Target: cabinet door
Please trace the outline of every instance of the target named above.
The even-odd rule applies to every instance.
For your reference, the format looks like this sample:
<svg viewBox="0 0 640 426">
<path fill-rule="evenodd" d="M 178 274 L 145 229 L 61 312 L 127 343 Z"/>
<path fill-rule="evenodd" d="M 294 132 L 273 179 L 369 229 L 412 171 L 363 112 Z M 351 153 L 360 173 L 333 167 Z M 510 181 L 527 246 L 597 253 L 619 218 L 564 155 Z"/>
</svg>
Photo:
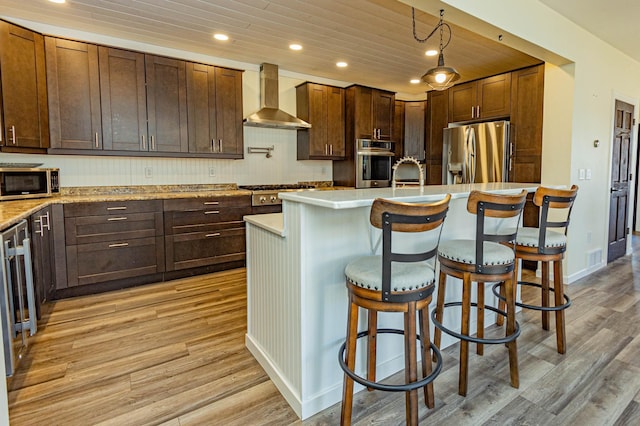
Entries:
<svg viewBox="0 0 640 426">
<path fill-rule="evenodd" d="M 309 121 L 312 126 L 308 131 L 309 133 L 309 157 L 326 157 L 329 155 L 328 142 L 328 133 L 327 112 L 328 92 L 324 86 L 317 84 L 310 83 L 307 88 L 308 94 L 308 109 Z"/>
<path fill-rule="evenodd" d="M 378 130 L 376 139 L 385 140 L 391 140 L 393 132 L 394 111 L 395 97 L 393 93 L 375 90 L 374 89 L 372 97 L 373 127 Z"/>
<path fill-rule="evenodd" d="M 416 102 L 405 102 L 405 111 L 404 132 L 405 136 L 404 141 L 404 155 L 413 157 L 421 161 L 425 160 L 425 115 L 426 101 L 420 101 Z"/>
<path fill-rule="evenodd" d="M 442 184 L 443 151 L 443 129 L 447 127 L 449 120 L 448 116 L 449 96 L 448 91 L 431 91 L 428 93 L 427 106 L 427 120 L 426 124 L 427 142 L 426 165 L 427 171 L 427 184 Z"/>
<path fill-rule="evenodd" d="M 48 96 L 50 120 L 51 148 L 98 150 L 102 149 L 102 136 L 98 58 L 98 49 L 96 45 L 71 41 L 46 36 L 45 40 L 46 54 L 46 65 L 48 84 Z"/>
<path fill-rule="evenodd" d="M 454 86 L 448 90 L 449 94 L 449 114 L 450 122 L 457 122 L 475 119 L 475 109 L 477 105 L 477 82 L 471 82 Z"/>
<path fill-rule="evenodd" d="M 91 284 L 152 274 L 164 271 L 164 242 L 162 236 L 128 240 L 67 246 L 66 251 L 68 278 L 68 287 Z"/>
<path fill-rule="evenodd" d="M 216 123 L 215 122 L 215 68 L 212 66 L 194 63 L 187 63 L 187 88 L 188 110 L 188 130 L 189 152 L 200 153 L 214 153 L 214 144 Z"/>
<path fill-rule="evenodd" d="M 541 176 L 542 132 L 544 84 L 544 64 L 533 67 L 512 72 L 512 79 L 511 138 L 513 146 L 512 169 L 509 180 L 517 182 L 540 182 Z"/>
<path fill-rule="evenodd" d="M 369 139 L 373 138 L 373 134 L 374 126 L 372 106 L 373 93 L 373 89 L 367 87 L 357 86 L 349 88 L 355 92 L 354 101 L 354 109 L 352 118 L 355 129 L 355 139 L 363 138 L 365 139 Z M 350 141 L 351 143 L 355 141 Z"/>
<path fill-rule="evenodd" d="M 511 109 L 511 73 L 507 73 L 483 79 L 478 82 L 478 107 L 475 118 L 492 118 L 505 117 L 509 116 Z"/>
<path fill-rule="evenodd" d="M 185 62 L 178 60 L 150 55 L 145 55 L 146 83 L 146 94 L 149 142 L 148 147 L 149 151 L 168 152 L 188 152 L 187 125 L 186 71 Z"/>
<path fill-rule="evenodd" d="M 324 88 L 327 94 L 326 111 L 326 139 L 330 147 L 330 153 L 332 158 L 345 158 L 345 99 L 344 89 L 336 87 L 328 86 Z"/>
<path fill-rule="evenodd" d="M 148 151 L 147 122 L 145 82 L 144 54 L 135 52 L 105 47 L 99 47 L 99 59 L 102 119 L 103 131 L 103 146 L 105 150 L 142 151 Z"/>
<path fill-rule="evenodd" d="M 46 88 L 46 80 L 44 48 L 44 41 L 42 36 L 26 29 L 4 22 L 0 21 L 0 75 L 2 100 L 3 126 L 0 144 L 4 150 L 11 151 L 15 148 L 19 151 L 23 147 L 27 152 L 31 149 L 41 149 L 49 147 L 49 127 Z"/>
<path fill-rule="evenodd" d="M 243 155 L 243 135 L 242 114 L 243 110 L 242 99 L 242 72 L 240 71 L 215 67 L 215 93 L 216 129 L 215 134 L 219 144 L 219 153 L 224 154 L 231 154 L 233 158 L 241 158 Z"/>
<path fill-rule="evenodd" d="M 404 137 L 405 115 L 405 102 L 400 100 L 396 100 L 394 107 L 394 114 L 393 135 L 392 139 L 395 143 L 394 149 L 396 158 L 398 159 L 404 155 Z"/>
</svg>

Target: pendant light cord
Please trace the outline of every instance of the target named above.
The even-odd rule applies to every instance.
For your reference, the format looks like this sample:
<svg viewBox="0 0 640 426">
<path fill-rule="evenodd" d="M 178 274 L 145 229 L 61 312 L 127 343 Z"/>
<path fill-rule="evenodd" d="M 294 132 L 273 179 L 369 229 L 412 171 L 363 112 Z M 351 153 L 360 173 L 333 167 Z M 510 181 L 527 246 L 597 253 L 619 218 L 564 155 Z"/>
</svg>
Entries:
<svg viewBox="0 0 640 426">
<path fill-rule="evenodd" d="M 412 13 L 413 35 L 415 40 L 421 43 L 424 43 L 432 37 L 439 28 L 440 30 L 440 50 L 441 52 L 447 47 L 451 40 L 451 28 L 448 23 L 443 22 L 444 9 L 440 9 L 440 19 L 438 23 L 434 29 L 423 39 L 418 36 L 416 31 L 415 8 L 412 7 Z M 447 27 L 449 37 L 445 45 L 443 43 L 444 27 Z"/>
</svg>

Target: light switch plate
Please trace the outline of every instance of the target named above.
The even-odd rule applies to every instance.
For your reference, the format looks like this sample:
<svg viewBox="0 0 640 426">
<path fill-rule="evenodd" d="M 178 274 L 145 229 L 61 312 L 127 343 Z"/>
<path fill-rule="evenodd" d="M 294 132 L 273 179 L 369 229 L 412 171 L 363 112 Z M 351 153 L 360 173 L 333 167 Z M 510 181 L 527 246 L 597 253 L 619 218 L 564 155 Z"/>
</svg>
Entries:
<svg viewBox="0 0 640 426">
<path fill-rule="evenodd" d="M 588 168 L 587 170 L 586 168 L 585 179 L 587 180 L 591 180 L 592 178 L 592 170 Z"/>
<path fill-rule="evenodd" d="M 586 173 L 585 169 L 581 168 L 580 170 L 579 168 L 579 180 L 584 180 L 585 178 Z"/>
</svg>

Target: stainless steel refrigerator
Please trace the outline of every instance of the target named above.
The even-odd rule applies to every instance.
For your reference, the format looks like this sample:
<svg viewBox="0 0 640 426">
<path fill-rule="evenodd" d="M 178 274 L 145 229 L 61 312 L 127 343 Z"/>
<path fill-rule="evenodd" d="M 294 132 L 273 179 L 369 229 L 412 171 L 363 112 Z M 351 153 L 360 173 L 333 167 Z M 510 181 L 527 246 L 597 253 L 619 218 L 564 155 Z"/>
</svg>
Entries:
<svg viewBox="0 0 640 426">
<path fill-rule="evenodd" d="M 510 125 L 508 121 L 497 121 L 462 125 L 452 124 L 444 130 L 443 143 L 443 161 L 442 184 L 501 182 L 507 181 L 510 163 L 510 156 L 511 146 L 509 140 L 509 129 Z"/>
</svg>

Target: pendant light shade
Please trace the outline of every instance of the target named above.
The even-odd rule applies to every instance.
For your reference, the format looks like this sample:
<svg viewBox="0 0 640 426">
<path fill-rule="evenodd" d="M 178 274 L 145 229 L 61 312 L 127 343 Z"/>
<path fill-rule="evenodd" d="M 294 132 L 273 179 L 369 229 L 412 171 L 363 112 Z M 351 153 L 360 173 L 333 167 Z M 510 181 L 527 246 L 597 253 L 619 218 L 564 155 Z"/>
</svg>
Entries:
<svg viewBox="0 0 640 426">
<path fill-rule="evenodd" d="M 456 81 L 460 79 L 460 74 L 452 67 L 448 67 L 444 65 L 444 58 L 442 50 L 439 55 L 437 67 L 429 69 L 421 78 L 421 80 L 429 85 L 432 89 L 441 91 L 450 88 Z"/>
<path fill-rule="evenodd" d="M 445 66 L 443 53 L 444 49 L 450 43 L 452 35 L 451 28 L 448 24 L 443 22 L 444 9 L 440 10 L 440 20 L 436 26 L 426 38 L 422 39 L 417 36 L 415 20 L 415 9 L 412 7 L 413 36 L 416 41 L 423 43 L 433 36 L 438 29 L 440 30 L 440 40 L 438 62 L 437 66 L 428 70 L 420 79 L 429 85 L 432 89 L 441 91 L 450 88 L 456 81 L 460 79 L 460 74 L 452 67 Z M 444 31 L 445 27 L 448 31 L 448 40 L 444 44 Z"/>
</svg>

